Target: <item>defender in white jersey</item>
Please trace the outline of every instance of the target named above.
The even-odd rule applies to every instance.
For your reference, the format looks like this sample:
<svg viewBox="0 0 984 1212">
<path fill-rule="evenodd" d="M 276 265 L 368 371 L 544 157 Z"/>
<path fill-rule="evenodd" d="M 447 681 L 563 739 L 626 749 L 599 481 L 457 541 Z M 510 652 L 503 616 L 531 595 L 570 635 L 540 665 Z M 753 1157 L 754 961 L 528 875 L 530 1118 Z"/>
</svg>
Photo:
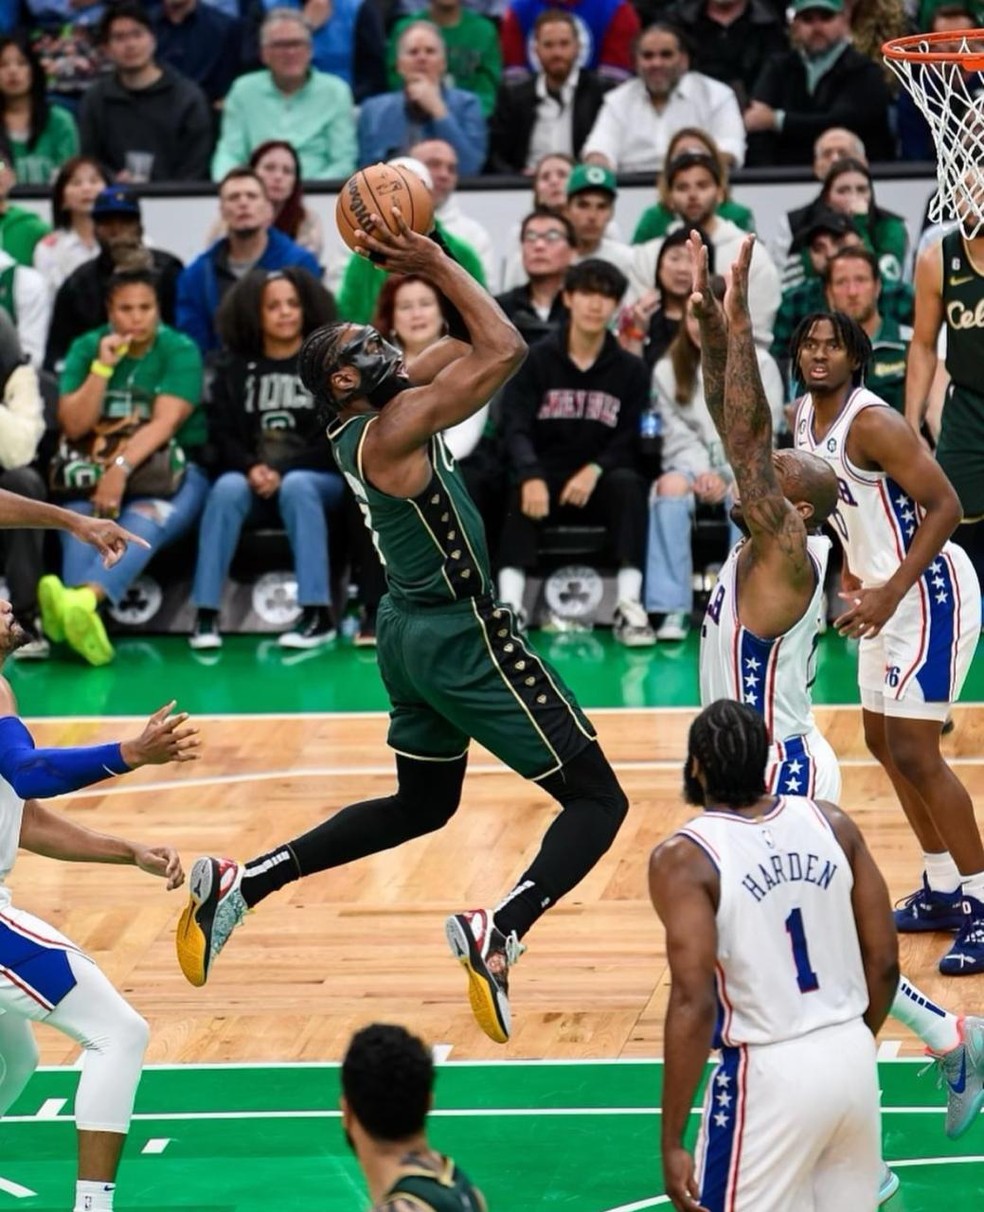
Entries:
<svg viewBox="0 0 984 1212">
<path fill-rule="evenodd" d="M 36 797 L 63 794 L 145 764 L 195 760 L 199 741 L 185 714 L 172 714 L 173 702 L 153 715 L 140 737 L 126 742 L 75 749 L 38 749 L 18 717 L 10 685 L 0 676 L 0 1116 L 6 1113 L 24 1088 L 38 1063 L 38 1051 L 30 1023 L 44 1021 L 82 1045 L 85 1058 L 74 1104 L 78 1137 L 78 1173 L 74 1209 L 112 1210 L 116 1173 L 129 1122 L 147 1040 L 147 1025 L 78 946 L 40 918 L 14 906 L 7 882 L 19 848 L 66 861 L 129 863 L 166 880 L 168 889 L 180 886 L 184 878 L 179 857 L 170 846 L 149 847 L 94 832 L 43 807 Z M 29 638 L 13 617 L 9 602 L 0 602 L 0 663 Z"/>
<path fill-rule="evenodd" d="M 696 239 L 691 244 L 694 292 L 690 304 L 701 330 L 701 352 L 706 401 L 734 475 L 736 503 L 731 515 L 747 536 L 731 551 L 721 571 L 704 617 L 700 655 L 701 704 L 725 697 L 750 704 L 763 715 L 772 741 L 767 786 L 778 792 L 840 798 L 840 774 L 835 755 L 813 721 L 810 693 L 829 543 L 817 530 L 837 505 L 837 481 L 827 466 L 816 457 L 793 451 L 774 452 L 771 415 L 761 381 L 747 304 L 747 275 L 754 239 L 744 241 L 721 309 L 710 290 L 705 249 Z"/>
<path fill-rule="evenodd" d="M 945 975 L 984 973 L 984 848 L 969 795 L 940 753 L 940 728 L 961 688 L 975 651 L 981 623 L 980 587 L 967 554 L 947 541 L 962 515 L 957 495 L 941 469 L 899 414 L 861 384 L 870 346 L 865 332 L 846 315 L 822 313 L 805 318 L 794 336 L 791 356 L 799 378 L 809 391 L 798 403 L 794 433 L 797 448 L 817 454 L 831 465 L 839 482 L 839 500 L 833 519 L 846 555 L 845 596 L 851 606 L 835 623 L 841 634 L 859 638 L 859 679 L 866 743 L 889 775 L 924 854 L 924 884 L 895 914 L 899 930 L 956 930 L 957 937 L 938 965 Z"/>
<path fill-rule="evenodd" d="M 884 1020 L 898 981 L 897 943 L 887 890 L 856 826 L 831 803 L 768 794 L 763 778 L 769 740 L 761 714 L 746 705 L 722 699 L 703 710 L 691 726 L 684 780 L 686 799 L 705 810 L 654 851 L 650 862 L 650 895 L 666 929 L 672 983 L 666 1021 L 661 1152 L 668 1195 L 679 1212 L 873 1212 L 879 1202 L 880 1128 L 875 1034 Z M 695 1164 L 682 1141 L 709 1048 L 720 1047 L 721 1057 L 708 1082 Z"/>
</svg>

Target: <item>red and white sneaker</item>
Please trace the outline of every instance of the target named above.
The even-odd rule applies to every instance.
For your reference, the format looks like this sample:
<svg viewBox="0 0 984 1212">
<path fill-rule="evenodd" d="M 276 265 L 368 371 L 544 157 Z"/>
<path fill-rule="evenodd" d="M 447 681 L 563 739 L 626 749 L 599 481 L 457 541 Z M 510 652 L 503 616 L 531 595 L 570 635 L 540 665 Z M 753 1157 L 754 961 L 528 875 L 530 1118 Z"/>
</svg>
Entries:
<svg viewBox="0 0 984 1212">
<path fill-rule="evenodd" d="M 180 917 L 176 935 L 177 958 L 183 974 L 192 985 L 199 987 L 206 983 L 212 962 L 249 911 L 240 889 L 245 867 L 233 860 L 203 857 L 196 860 L 189 875 L 189 901 Z"/>
<path fill-rule="evenodd" d="M 508 995 L 508 971 L 526 949 L 514 932 L 506 937 L 495 927 L 492 911 L 474 910 L 455 914 L 447 918 L 445 928 L 451 952 L 467 971 L 469 983 L 469 998 L 473 1013 L 480 1027 L 496 1043 L 506 1043 L 510 1037 L 511 1017 Z"/>
</svg>

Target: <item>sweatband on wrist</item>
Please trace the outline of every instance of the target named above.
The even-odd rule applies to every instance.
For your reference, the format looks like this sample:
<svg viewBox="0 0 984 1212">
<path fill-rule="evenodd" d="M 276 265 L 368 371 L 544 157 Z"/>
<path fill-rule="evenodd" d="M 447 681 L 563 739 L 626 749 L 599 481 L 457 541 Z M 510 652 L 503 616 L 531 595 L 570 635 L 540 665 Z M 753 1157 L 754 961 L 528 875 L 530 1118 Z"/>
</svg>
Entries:
<svg viewBox="0 0 984 1212">
<path fill-rule="evenodd" d="M 98 359 L 94 359 L 90 364 L 89 369 L 90 373 L 107 380 L 111 378 L 114 372 L 114 368 L 109 366 Z"/>
<path fill-rule="evenodd" d="M 128 772 L 130 768 L 122 758 L 121 744 L 117 742 L 93 746 L 37 749 L 33 738 L 21 720 L 14 716 L 0 717 L 0 774 L 21 798 L 47 798 L 72 792 L 112 776 Z"/>
</svg>

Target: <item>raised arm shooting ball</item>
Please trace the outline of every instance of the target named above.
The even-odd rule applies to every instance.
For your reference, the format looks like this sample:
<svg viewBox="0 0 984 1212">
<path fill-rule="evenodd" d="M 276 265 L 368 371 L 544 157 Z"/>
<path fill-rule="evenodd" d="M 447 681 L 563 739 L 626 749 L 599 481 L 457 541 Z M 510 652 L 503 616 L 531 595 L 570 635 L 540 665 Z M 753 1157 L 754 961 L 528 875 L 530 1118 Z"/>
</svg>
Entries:
<svg viewBox="0 0 984 1212">
<path fill-rule="evenodd" d="M 398 206 L 406 225 L 419 234 L 427 234 L 433 225 L 433 201 L 430 191 L 421 179 L 409 168 L 378 163 L 354 173 L 341 189 L 337 200 L 335 213 L 337 228 L 342 239 L 349 248 L 356 249 L 355 232 L 361 229 L 370 231 L 369 216 L 374 213 L 394 232 L 399 230 L 391 208 Z"/>
</svg>

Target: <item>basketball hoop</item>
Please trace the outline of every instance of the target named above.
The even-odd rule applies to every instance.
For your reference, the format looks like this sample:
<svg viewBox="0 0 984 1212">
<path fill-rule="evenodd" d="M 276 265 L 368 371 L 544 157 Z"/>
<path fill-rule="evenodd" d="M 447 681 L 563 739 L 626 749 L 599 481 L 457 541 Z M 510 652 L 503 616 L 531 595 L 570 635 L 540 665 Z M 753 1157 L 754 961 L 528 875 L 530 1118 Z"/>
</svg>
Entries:
<svg viewBox="0 0 984 1212">
<path fill-rule="evenodd" d="M 889 40 L 882 47 L 884 58 L 911 96 L 930 127 L 936 149 L 938 189 L 930 204 L 929 217 L 936 224 L 959 218 L 969 239 L 984 231 L 984 55 L 984 28 L 963 31 L 922 33 Z"/>
</svg>

